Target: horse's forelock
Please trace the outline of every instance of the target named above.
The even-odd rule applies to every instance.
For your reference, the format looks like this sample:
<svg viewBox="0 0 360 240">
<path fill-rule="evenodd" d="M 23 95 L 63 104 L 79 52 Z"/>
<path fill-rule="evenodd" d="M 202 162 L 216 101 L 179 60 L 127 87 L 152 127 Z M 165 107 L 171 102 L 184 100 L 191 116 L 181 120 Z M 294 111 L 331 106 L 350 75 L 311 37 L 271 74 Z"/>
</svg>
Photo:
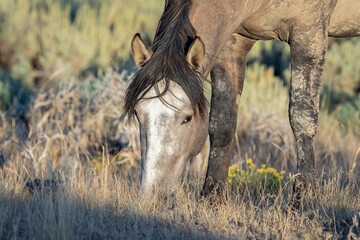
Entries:
<svg viewBox="0 0 360 240">
<path fill-rule="evenodd" d="M 165 10 L 159 22 L 153 45 L 153 54 L 151 58 L 134 76 L 131 83 L 128 88 L 125 97 L 124 114 L 133 117 L 135 106 L 146 94 L 153 87 L 161 80 L 169 81 L 173 81 L 180 85 L 190 100 L 195 113 L 203 117 L 207 109 L 207 101 L 204 95 L 203 88 L 203 83 L 204 79 L 199 73 L 192 69 L 186 59 L 186 52 L 191 42 L 196 36 L 196 32 L 190 22 L 188 15 L 189 8 L 191 4 L 189 0 L 167 0 L 165 6 Z M 163 92 L 158 97 L 162 97 L 169 88 L 165 88 Z"/>
</svg>

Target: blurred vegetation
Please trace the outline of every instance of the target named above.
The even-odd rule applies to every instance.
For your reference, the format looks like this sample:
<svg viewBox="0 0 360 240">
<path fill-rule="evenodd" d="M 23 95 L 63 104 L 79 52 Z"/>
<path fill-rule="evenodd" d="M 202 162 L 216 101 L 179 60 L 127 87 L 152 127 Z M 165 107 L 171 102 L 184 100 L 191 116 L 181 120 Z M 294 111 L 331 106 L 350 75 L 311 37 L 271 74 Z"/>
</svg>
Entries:
<svg viewBox="0 0 360 240">
<path fill-rule="evenodd" d="M 1 0 L 0 5 L 0 65 L 1 77 L 0 108 L 4 110 L 20 91 L 16 92 L 9 82 L 21 83 L 23 89 L 32 90 L 34 86 L 46 81 L 50 81 L 54 79 L 62 79 L 80 75 L 89 72 L 95 73 L 100 69 L 109 67 L 134 69 L 130 55 L 130 42 L 135 32 L 142 32 L 145 39 L 149 40 L 154 33 L 157 22 L 163 8 L 163 3 L 159 0 L 142 1 L 138 0 L 104 0 L 30 0 Z"/>
<path fill-rule="evenodd" d="M 142 2 L 138 0 L 133 1 L 97 0 L 63 0 L 59 1 L 53 0 L 3 0 L 0 4 L 0 64 L 2 71 L 9 72 L 1 75 L 1 107 L 8 106 L 14 94 L 8 81 L 19 79 L 26 88 L 32 88 L 34 84 L 57 77 L 68 77 L 91 71 L 95 72 L 108 66 L 132 69 L 129 47 L 132 36 L 136 32 L 141 32 L 149 42 L 154 33 L 157 22 L 162 10 L 163 1 L 153 0 Z M 350 102 L 352 106 L 347 106 L 347 115 L 351 114 L 352 108 L 358 109 L 357 98 L 360 87 L 360 60 L 359 51 L 355 50 L 360 43 L 357 39 L 343 41 L 336 41 L 332 44 L 327 57 L 327 63 L 324 73 L 324 88 L 323 95 L 325 107 L 332 111 L 340 104 Z M 249 54 L 249 64 L 256 62 L 274 68 L 274 75 L 279 76 L 285 85 L 289 79 L 289 49 L 287 45 L 276 41 L 258 42 Z"/>
<path fill-rule="evenodd" d="M 329 51 L 327 55 L 327 59 L 324 70 L 323 79 L 322 104 L 322 108 L 335 115 L 335 117 L 346 129 L 350 129 L 356 133 L 360 133 L 360 53 L 359 49 L 360 45 L 360 38 L 352 38 L 354 39 L 340 40 L 336 40 L 332 43 Z"/>
<path fill-rule="evenodd" d="M 130 55 L 130 42 L 134 33 L 141 32 L 146 41 L 150 42 L 155 32 L 156 25 L 163 9 L 163 0 L 150 0 L 146 1 L 132 0 L 3 0 L 0 3 L 0 109 L 6 109 L 14 102 L 25 103 L 32 97 L 34 89 L 45 83 L 54 86 L 63 80 L 86 75 L 90 73 L 96 76 L 104 69 L 111 67 L 120 71 L 125 70 L 132 72 L 136 70 Z M 352 130 L 359 133 L 360 119 L 360 52 L 356 50 L 360 47 L 360 39 L 334 40 L 329 48 L 323 78 L 323 90 L 321 96 L 321 108 L 343 125 L 345 130 Z M 282 103 L 278 107 L 281 112 L 286 112 L 287 100 L 286 92 L 290 79 L 290 52 L 287 44 L 276 41 L 259 41 L 249 53 L 247 78 L 244 91 L 252 93 L 242 97 L 243 101 L 256 101 L 262 110 L 273 101 Z M 259 94 L 267 91 L 265 95 Z M 263 80 L 262 84 L 257 84 Z"/>
<path fill-rule="evenodd" d="M 345 131 L 351 130 L 355 133 L 360 134 L 360 51 L 358 51 L 360 44 L 360 38 L 350 38 L 348 39 L 330 39 L 330 42 L 323 73 L 322 79 L 321 104 L 320 109 L 335 118 L 343 127 Z M 255 100 L 260 104 L 259 108 L 263 109 L 272 102 L 276 102 L 280 105 L 274 105 L 283 111 L 287 110 L 288 100 L 286 96 L 282 96 L 278 93 L 284 94 L 288 89 L 290 81 L 290 49 L 287 44 L 277 41 L 259 41 L 253 47 L 248 56 L 248 68 L 246 74 L 246 81 L 243 94 L 252 101 Z M 272 81 L 278 81 L 280 84 L 274 82 Z M 247 94 L 248 90 L 252 94 Z"/>
<path fill-rule="evenodd" d="M 256 197 L 265 193 L 270 194 L 278 193 L 280 189 L 285 173 L 285 170 L 278 173 L 276 169 L 269 167 L 267 168 L 265 164 L 262 164 L 261 168 L 256 169 L 252 159 L 247 159 L 247 166 L 246 170 L 241 170 L 240 166 L 235 164 L 230 166 L 228 173 L 228 181 L 229 189 L 230 193 L 240 194 L 245 192 L 246 187 L 248 191 L 252 191 L 253 196 Z"/>
<path fill-rule="evenodd" d="M 164 4 L 162 0 L 0 0 L 0 203 L 0 238 L 50 236 L 56 228 L 62 238 L 128 238 L 149 238 L 156 236 L 188 238 L 187 232 L 216 235 L 194 235 L 194 239 L 224 236 L 232 237 L 239 236 L 292 239 L 297 238 L 351 238 L 360 232 L 357 218 L 359 211 L 358 185 L 360 181 L 360 94 L 360 39 L 331 40 L 324 72 L 318 132 L 315 143 L 316 165 L 318 172 L 323 172 L 321 194 L 314 197 L 314 205 L 301 213 L 290 214 L 286 208 L 292 187 L 282 178 L 296 171 L 296 155 L 294 139 L 287 116 L 290 73 L 290 52 L 287 44 L 276 41 L 258 41 L 249 54 L 244 90 L 240 100 L 237 128 L 230 161 L 229 186 L 233 193 L 224 205 L 219 205 L 213 212 L 207 203 L 194 201 L 193 193 L 184 192 L 184 199 L 177 203 L 176 209 L 162 206 L 160 201 L 138 197 L 141 154 L 138 127 L 121 119 L 123 97 L 132 74 L 136 69 L 130 56 L 130 42 L 135 32 L 140 32 L 145 40 L 150 43 Z M 65 194 L 23 196 L 26 180 L 55 178 L 63 179 Z M 197 172 L 203 166 L 200 158 L 200 167 L 195 165 Z M 182 225 L 185 230 L 174 228 Z M 120 228 L 114 228 L 115 221 Z"/>
</svg>

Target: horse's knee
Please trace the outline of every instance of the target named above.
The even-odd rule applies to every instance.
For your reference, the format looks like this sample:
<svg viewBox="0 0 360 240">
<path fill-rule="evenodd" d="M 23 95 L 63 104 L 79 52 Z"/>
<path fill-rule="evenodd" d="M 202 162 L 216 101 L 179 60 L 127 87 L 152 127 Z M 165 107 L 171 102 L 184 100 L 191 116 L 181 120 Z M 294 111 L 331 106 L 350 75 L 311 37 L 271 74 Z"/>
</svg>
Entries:
<svg viewBox="0 0 360 240">
<path fill-rule="evenodd" d="M 289 110 L 290 124 L 294 133 L 294 134 L 297 139 L 301 137 L 302 136 L 306 136 L 312 138 L 316 135 L 317 131 L 318 113 L 318 109 L 313 105 L 315 104 L 308 104 L 304 102 L 300 104 L 295 103 L 291 104 Z"/>
<path fill-rule="evenodd" d="M 210 122 L 209 135 L 210 135 L 211 145 L 213 146 L 220 147 L 224 147 L 230 144 L 233 139 L 234 133 L 236 129 L 236 116 L 234 117 L 229 117 L 229 119 L 216 119 Z"/>
<path fill-rule="evenodd" d="M 237 105 L 236 100 L 237 92 L 231 91 L 218 93 L 213 95 L 211 105 L 210 119 L 209 128 L 209 132 L 211 144 L 212 147 L 224 147 L 228 145 L 232 140 L 236 128 L 237 116 Z"/>
<path fill-rule="evenodd" d="M 315 136 L 317 132 L 317 121 L 312 118 L 307 119 L 307 117 L 301 116 L 297 116 L 295 117 L 291 117 L 290 120 L 291 126 L 296 139 L 302 138 L 305 136 L 311 138 L 315 137 Z"/>
</svg>

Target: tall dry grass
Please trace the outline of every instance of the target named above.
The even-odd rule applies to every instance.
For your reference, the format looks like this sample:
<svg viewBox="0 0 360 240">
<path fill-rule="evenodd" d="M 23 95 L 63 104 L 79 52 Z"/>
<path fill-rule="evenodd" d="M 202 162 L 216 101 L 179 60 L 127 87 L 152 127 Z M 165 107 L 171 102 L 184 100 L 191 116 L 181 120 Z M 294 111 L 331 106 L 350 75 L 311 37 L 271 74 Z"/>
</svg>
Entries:
<svg viewBox="0 0 360 240">
<path fill-rule="evenodd" d="M 120 122 L 122 97 L 129 81 L 127 73 L 119 74 L 111 70 L 102 72 L 98 78 L 89 76 L 81 81 L 73 79 L 51 89 L 41 88 L 26 106 L 15 104 L 1 115 L 0 136 L 3 141 L 0 151 L 1 164 L 0 173 L 0 239 L 28 238 L 43 239 L 100 239 L 109 238 L 146 239 L 150 238 L 201 239 L 259 239 L 333 239 L 359 236 L 360 230 L 358 225 L 359 211 L 358 179 L 359 137 L 350 132 L 344 132 L 335 119 L 325 112 L 321 113 L 319 134 L 316 145 L 319 172 L 323 172 L 321 187 L 316 195 L 305 196 L 306 200 L 296 212 L 288 207 L 292 194 L 291 188 L 295 166 L 295 148 L 286 114 L 287 97 L 286 90 L 273 76 L 272 70 L 259 67 L 249 68 L 244 94 L 241 98 L 237 136 L 231 162 L 241 164 L 251 157 L 257 166 L 264 163 L 279 170 L 286 170 L 286 178 L 279 192 L 270 194 L 260 191 L 256 196 L 250 186 L 239 194 L 230 194 L 223 204 L 210 205 L 209 200 L 199 198 L 200 187 L 193 177 L 180 183 L 176 197 L 165 199 L 160 196 L 143 196 L 139 190 L 140 158 L 138 131 L 135 123 Z M 42 181 L 37 188 L 36 181 Z"/>
<path fill-rule="evenodd" d="M 175 200 L 162 198 L 156 195 L 152 196 L 142 195 L 133 181 L 120 176 L 113 171 L 110 161 L 105 156 L 103 168 L 98 172 L 83 166 L 74 169 L 70 174 L 60 170 L 55 171 L 55 179 L 63 182 L 56 190 L 45 188 L 30 193 L 24 186 L 29 174 L 28 169 L 22 158 L 15 160 L 12 165 L 7 166 L 0 170 L 0 233 L 1 239 L 166 239 L 302 239 L 334 239 L 343 238 L 354 239 L 360 235 L 359 221 L 359 203 L 358 188 L 352 181 L 345 187 L 341 184 L 339 176 L 324 182 L 320 192 L 315 196 L 309 196 L 299 210 L 293 211 L 288 206 L 291 187 L 288 183 L 275 195 L 261 194 L 251 199 L 250 189 L 246 189 L 241 195 L 232 195 L 221 204 L 212 205 L 205 199 L 198 199 L 194 191 L 184 191 L 184 186 L 179 186 Z"/>
<path fill-rule="evenodd" d="M 153 32 L 163 5 L 160 0 L 145 1 L 53 0 L 16 1 L 6 0 L 0 2 L 0 109 L 0 174 L 0 239 L 169 239 L 344 239 L 355 239 L 360 237 L 359 217 L 360 125 L 358 85 L 358 52 L 359 40 L 335 41 L 330 47 L 324 74 L 324 85 L 315 150 L 321 183 L 316 195 L 304 196 L 299 211 L 289 208 L 292 196 L 291 186 L 296 168 L 295 143 L 287 117 L 289 70 L 289 48 L 278 42 L 258 42 L 250 53 L 245 85 L 240 101 L 237 129 L 230 164 L 237 164 L 246 170 L 246 162 L 250 157 L 258 168 L 262 163 L 286 173 L 279 192 L 271 193 L 251 189 L 255 184 L 248 183 L 240 193 L 231 193 L 224 203 L 212 205 L 199 196 L 201 180 L 197 179 L 197 166 L 191 166 L 179 184 L 176 197 L 165 199 L 161 196 L 143 196 L 139 190 L 140 160 L 140 149 L 137 123 L 121 122 L 122 98 L 131 76 L 111 70 L 100 70 L 112 66 L 129 67 L 129 43 L 134 32 L 143 32 L 148 40 Z"/>
</svg>

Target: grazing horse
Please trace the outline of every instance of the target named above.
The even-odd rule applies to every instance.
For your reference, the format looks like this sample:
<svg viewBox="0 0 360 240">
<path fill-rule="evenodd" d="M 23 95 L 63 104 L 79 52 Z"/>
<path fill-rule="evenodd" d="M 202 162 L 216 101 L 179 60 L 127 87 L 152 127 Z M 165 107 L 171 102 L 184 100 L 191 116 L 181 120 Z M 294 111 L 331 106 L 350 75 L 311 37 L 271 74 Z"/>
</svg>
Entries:
<svg viewBox="0 0 360 240">
<path fill-rule="evenodd" d="M 237 95 L 242 93 L 247 54 L 257 40 L 269 40 L 274 39 L 287 42 L 291 49 L 291 71 L 289 119 L 296 140 L 298 177 L 295 184 L 298 189 L 316 184 L 316 176 L 313 140 L 317 130 L 321 76 L 328 44 L 328 37 L 350 37 L 360 35 L 360 0 L 188 0 L 166 0 L 165 8 L 158 25 L 151 49 L 137 33 L 132 40 L 132 51 L 135 61 L 141 68 L 135 75 L 126 93 L 124 111 L 130 117 L 135 115 L 140 124 L 141 146 L 141 184 L 146 192 L 158 189 L 163 192 L 172 191 L 182 172 L 186 162 L 200 152 L 209 133 L 210 139 L 209 160 L 203 194 L 208 195 L 216 189 L 221 192 L 227 180 L 231 146 L 236 128 L 237 114 Z M 208 104 L 203 91 L 203 83 L 211 73 L 212 89 L 210 115 L 208 113 Z"/>
</svg>

